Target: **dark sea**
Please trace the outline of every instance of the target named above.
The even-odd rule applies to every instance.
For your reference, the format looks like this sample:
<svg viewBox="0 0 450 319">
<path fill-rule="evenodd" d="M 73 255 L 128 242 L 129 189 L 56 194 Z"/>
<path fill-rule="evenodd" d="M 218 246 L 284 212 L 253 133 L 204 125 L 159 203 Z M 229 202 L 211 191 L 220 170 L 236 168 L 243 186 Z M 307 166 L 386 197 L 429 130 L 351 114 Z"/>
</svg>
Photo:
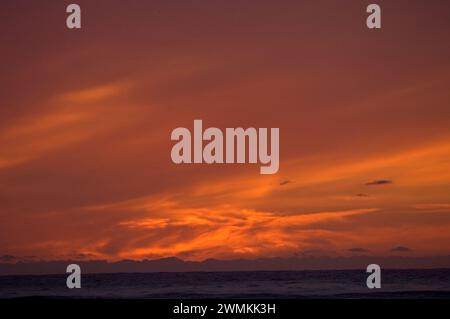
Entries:
<svg viewBox="0 0 450 319">
<path fill-rule="evenodd" d="M 367 274 L 360 270 L 300 271 L 215 272 L 152 273 L 82 274 L 81 289 L 67 289 L 65 275 L 42 275 L 0 276 L 0 298 L 13 298 L 36 297 L 59 298 L 165 298 L 169 299 L 190 298 L 278 298 L 282 299 L 311 298 L 383 298 L 396 299 L 413 298 L 450 299 L 450 269 L 433 269 L 429 270 L 382 270 L 381 289 L 368 289 L 366 285 Z"/>
</svg>

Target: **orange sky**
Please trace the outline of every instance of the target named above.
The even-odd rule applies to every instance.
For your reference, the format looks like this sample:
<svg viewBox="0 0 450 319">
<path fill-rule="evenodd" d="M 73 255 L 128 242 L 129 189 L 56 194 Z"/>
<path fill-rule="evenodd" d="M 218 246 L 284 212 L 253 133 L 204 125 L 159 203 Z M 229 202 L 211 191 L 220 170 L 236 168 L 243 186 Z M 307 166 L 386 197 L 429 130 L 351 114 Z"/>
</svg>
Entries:
<svg viewBox="0 0 450 319">
<path fill-rule="evenodd" d="M 383 11 L 382 30 L 372 31 L 365 28 L 365 1 L 170 1 L 78 1 L 82 9 L 82 30 L 68 30 L 65 26 L 65 3 L 31 3 L 27 1 L 2 1 L 0 9 L 2 71 L 0 75 L 0 254 L 48 259 L 73 258 L 139 259 L 172 256 L 194 260 L 209 258 L 245 258 L 325 254 L 333 256 L 354 254 L 349 249 L 376 255 L 389 255 L 396 246 L 409 247 L 408 255 L 430 256 L 450 253 L 450 9 L 447 1 L 379 1 Z M 280 171 L 274 175 L 259 175 L 259 165 L 173 165 L 170 156 L 170 131 L 179 126 L 191 128 L 194 119 L 202 119 L 205 127 L 280 127 Z"/>
</svg>

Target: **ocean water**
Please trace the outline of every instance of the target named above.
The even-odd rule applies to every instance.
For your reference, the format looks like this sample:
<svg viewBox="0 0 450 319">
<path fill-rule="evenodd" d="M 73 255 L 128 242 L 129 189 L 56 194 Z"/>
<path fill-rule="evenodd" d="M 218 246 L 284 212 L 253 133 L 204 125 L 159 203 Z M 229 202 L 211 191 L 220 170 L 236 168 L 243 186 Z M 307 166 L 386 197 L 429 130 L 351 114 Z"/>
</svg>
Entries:
<svg viewBox="0 0 450 319">
<path fill-rule="evenodd" d="M 46 297 L 55 298 L 177 298 L 281 298 L 285 299 L 296 298 L 446 298 L 450 299 L 450 269 L 434 269 L 430 270 L 382 270 L 382 289 L 367 289 L 366 280 L 368 274 L 360 270 L 310 271 L 272 271 L 242 272 L 198 272 L 176 273 L 125 273 L 103 274 L 82 274 L 82 289 L 67 289 L 66 284 L 66 276 L 62 275 L 18 276 L 0 276 L 0 298 Z"/>
</svg>

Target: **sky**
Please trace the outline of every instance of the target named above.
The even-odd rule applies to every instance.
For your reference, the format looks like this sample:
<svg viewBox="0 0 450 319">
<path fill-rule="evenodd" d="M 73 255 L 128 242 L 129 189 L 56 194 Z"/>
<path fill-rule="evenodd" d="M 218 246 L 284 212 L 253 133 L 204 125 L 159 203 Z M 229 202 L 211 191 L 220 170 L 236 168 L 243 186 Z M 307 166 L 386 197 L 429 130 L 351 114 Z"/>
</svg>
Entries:
<svg viewBox="0 0 450 319">
<path fill-rule="evenodd" d="M 18 259 L 149 259 L 173 256 L 187 260 L 305 256 L 350 256 L 355 254 L 425 256 L 449 255 L 450 251 L 450 9 L 448 1 L 378 1 L 382 9 L 382 30 L 370 30 L 365 26 L 367 1 L 119 1 L 115 0 L 77 1 L 82 11 L 82 30 L 66 29 L 66 1 L 4 1 L 0 5 L 0 256 L 13 256 Z M 194 119 L 202 119 L 204 127 L 280 127 L 280 171 L 273 175 L 259 175 L 259 165 L 175 165 L 171 160 L 171 131 L 178 127 L 192 128 Z"/>
</svg>

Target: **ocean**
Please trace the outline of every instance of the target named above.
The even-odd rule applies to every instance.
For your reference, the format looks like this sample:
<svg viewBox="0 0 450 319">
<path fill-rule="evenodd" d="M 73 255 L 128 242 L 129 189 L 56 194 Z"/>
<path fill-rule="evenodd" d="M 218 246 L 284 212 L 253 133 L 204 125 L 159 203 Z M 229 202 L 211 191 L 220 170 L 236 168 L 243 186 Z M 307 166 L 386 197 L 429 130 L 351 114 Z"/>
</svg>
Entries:
<svg viewBox="0 0 450 319">
<path fill-rule="evenodd" d="M 450 269 L 429 269 L 425 270 L 382 270 L 381 289 L 368 289 L 366 285 L 367 272 L 359 270 L 303 271 L 209 272 L 125 273 L 103 274 L 82 274 L 81 289 L 67 289 L 65 275 L 40 275 L 0 276 L 0 298 L 17 298 L 34 297 L 57 298 L 118 298 L 145 299 L 158 298 L 162 299 L 231 298 L 272 298 L 277 299 L 318 298 L 323 299 L 334 298 L 384 298 L 395 299 L 413 298 L 450 299 Z"/>
</svg>

